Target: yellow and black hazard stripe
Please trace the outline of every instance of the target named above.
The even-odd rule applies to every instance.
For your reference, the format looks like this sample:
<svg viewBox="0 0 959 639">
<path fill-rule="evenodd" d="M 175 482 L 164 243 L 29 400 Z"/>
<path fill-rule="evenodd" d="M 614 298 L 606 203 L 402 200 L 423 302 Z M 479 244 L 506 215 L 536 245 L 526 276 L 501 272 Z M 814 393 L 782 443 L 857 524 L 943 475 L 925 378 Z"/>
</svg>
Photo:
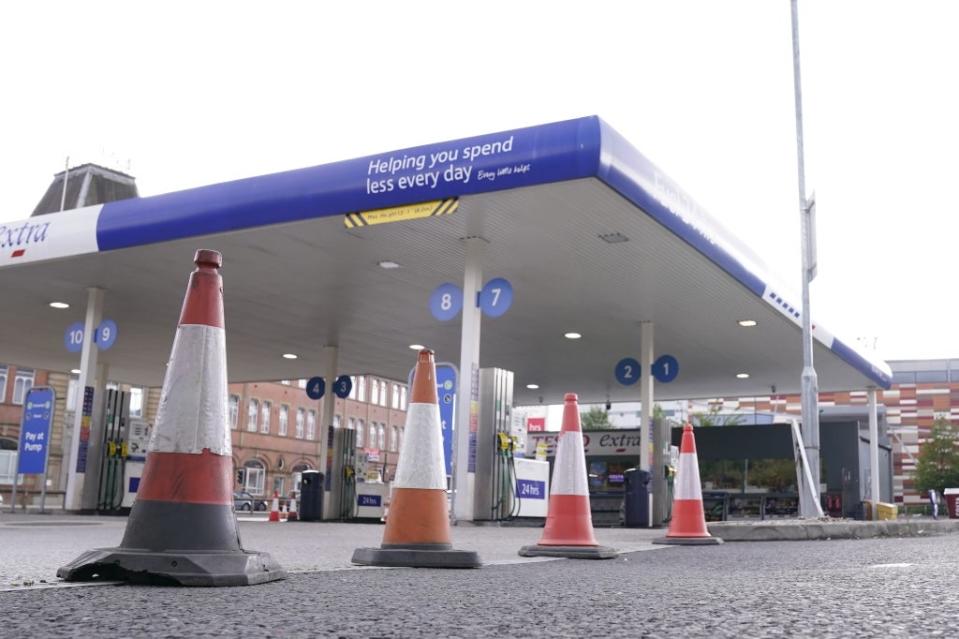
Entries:
<svg viewBox="0 0 959 639">
<path fill-rule="evenodd" d="M 344 219 L 344 224 L 346 228 L 354 228 L 362 226 L 368 226 L 367 222 L 363 218 L 361 213 L 347 213 Z"/>
<path fill-rule="evenodd" d="M 400 222 L 423 218 L 450 215 L 458 209 L 458 197 L 407 205 L 374 210 L 349 213 L 344 216 L 344 226 L 349 229 L 387 223 Z"/>
<path fill-rule="evenodd" d="M 447 199 L 440 201 L 431 214 L 431 216 L 438 216 L 449 215 L 455 212 L 458 208 L 458 198 L 447 198 Z"/>
</svg>

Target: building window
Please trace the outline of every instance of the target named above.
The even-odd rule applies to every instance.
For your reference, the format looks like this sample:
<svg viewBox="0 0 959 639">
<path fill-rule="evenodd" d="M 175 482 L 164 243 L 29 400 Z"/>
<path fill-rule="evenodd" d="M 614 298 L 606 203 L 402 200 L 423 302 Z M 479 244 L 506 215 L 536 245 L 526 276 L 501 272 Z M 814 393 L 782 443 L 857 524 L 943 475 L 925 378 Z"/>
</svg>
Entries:
<svg viewBox="0 0 959 639">
<path fill-rule="evenodd" d="M 365 425 L 363 420 L 359 419 L 356 423 L 356 447 L 360 448 L 364 448 L 365 438 Z"/>
<path fill-rule="evenodd" d="M 366 387 L 366 376 L 358 376 L 358 383 L 357 400 L 361 402 L 367 402 Z"/>
<path fill-rule="evenodd" d="M 916 371 L 916 383 L 943 383 L 947 382 L 947 371 L 943 370 L 939 371 Z"/>
<path fill-rule="evenodd" d="M 288 419 L 289 407 L 286 405 L 281 405 L 280 408 L 279 416 L 278 435 L 283 436 L 287 436 L 288 428 Z"/>
<path fill-rule="evenodd" d="M 236 429 L 238 421 L 238 408 L 240 397 L 234 394 L 229 394 L 229 413 L 230 425 L 232 429 Z M 71 378 L 71 384 L 74 382 Z"/>
<path fill-rule="evenodd" d="M 263 463 L 257 460 L 251 460 L 244 463 L 245 474 L 244 489 L 254 495 L 263 495 L 265 486 L 266 471 Z"/>
<path fill-rule="evenodd" d="M 386 408 L 388 400 L 387 394 L 388 392 L 388 386 L 387 382 L 383 381 L 381 383 L 381 396 L 380 405 Z"/>
<path fill-rule="evenodd" d="M 32 369 L 17 369 L 15 374 L 14 381 L 13 395 L 12 402 L 18 405 L 23 404 L 27 392 L 33 386 L 35 373 Z"/>
<path fill-rule="evenodd" d="M 378 448 L 382 450 L 386 450 L 386 431 L 385 424 L 381 423 L 378 428 Z"/>
<path fill-rule="evenodd" d="M 0 403 L 4 403 L 6 400 L 6 391 L 8 375 L 8 370 L 6 366 L 0 366 Z"/>
<path fill-rule="evenodd" d="M 379 403 L 379 384 L 377 380 L 371 378 L 371 391 L 370 402 L 375 405 Z"/>
<path fill-rule="evenodd" d="M 289 386 L 291 385 L 291 380 L 287 380 L 289 379 L 285 380 L 281 380 L 281 384 Z"/>
<path fill-rule="evenodd" d="M 390 430 L 389 450 L 393 452 L 397 452 L 399 444 L 399 430 L 397 426 L 392 426 Z"/>
<path fill-rule="evenodd" d="M 392 385 L 392 390 L 391 407 L 394 409 L 400 409 L 400 400 L 399 385 Z"/>
<path fill-rule="evenodd" d="M 271 430 L 271 424 L 272 402 L 264 400 L 262 404 L 260 429 L 262 433 L 269 434 Z"/>
<path fill-rule="evenodd" d="M 371 448 L 375 448 L 377 445 L 377 431 L 375 422 L 370 422 L 369 427 L 367 441 L 367 447 Z"/>
<path fill-rule="evenodd" d="M 334 415 L 333 422 L 333 428 L 338 430 L 341 426 L 341 416 L 339 415 Z"/>
<path fill-rule="evenodd" d="M 407 406 L 407 387 L 403 386 L 400 391 L 401 396 L 400 405 L 400 410 L 406 410 Z"/>
<path fill-rule="evenodd" d="M 281 495 L 279 496 L 284 496 L 284 491 L 285 477 L 281 476 L 274 476 L 273 483 L 273 489 L 274 493 Z"/>
<path fill-rule="evenodd" d="M 247 432 L 257 432 L 257 422 L 259 410 L 259 402 L 255 399 L 249 399 L 248 414 Z"/>
<path fill-rule="evenodd" d="M 307 384 L 307 379 L 303 378 L 298 380 L 298 387 L 301 389 L 305 389 Z"/>
<path fill-rule="evenodd" d="M 316 410 L 309 410 L 307 413 L 307 440 L 314 440 L 316 436 Z"/>
<path fill-rule="evenodd" d="M 298 408 L 296 413 L 295 434 L 295 438 L 300 439 L 304 439 L 305 414 L 305 410 L 302 408 Z"/>
<path fill-rule="evenodd" d="M 357 399 L 358 383 L 357 377 L 351 375 L 351 388 L 348 398 L 355 400 Z"/>
</svg>

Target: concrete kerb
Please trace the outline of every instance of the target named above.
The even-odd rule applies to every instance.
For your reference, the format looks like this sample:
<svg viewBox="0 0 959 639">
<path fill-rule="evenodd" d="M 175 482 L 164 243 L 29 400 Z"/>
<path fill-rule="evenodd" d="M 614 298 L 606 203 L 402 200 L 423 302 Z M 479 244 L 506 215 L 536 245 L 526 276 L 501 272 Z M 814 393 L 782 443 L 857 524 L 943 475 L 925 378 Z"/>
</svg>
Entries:
<svg viewBox="0 0 959 639">
<path fill-rule="evenodd" d="M 882 537 L 914 537 L 947 534 L 959 532 L 959 520 L 912 520 L 878 521 L 834 520 L 825 519 L 808 521 L 718 522 L 708 524 L 708 529 L 711 534 L 728 542 L 739 541 L 792 541 L 848 539 L 862 539 Z"/>
</svg>

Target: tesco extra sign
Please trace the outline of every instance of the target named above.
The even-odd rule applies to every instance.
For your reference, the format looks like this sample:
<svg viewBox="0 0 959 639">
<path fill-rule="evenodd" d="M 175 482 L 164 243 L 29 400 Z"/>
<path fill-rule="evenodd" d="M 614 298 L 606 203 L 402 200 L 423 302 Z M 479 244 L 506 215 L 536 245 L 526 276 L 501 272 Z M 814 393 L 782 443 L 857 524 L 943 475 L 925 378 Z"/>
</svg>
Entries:
<svg viewBox="0 0 959 639">
<path fill-rule="evenodd" d="M 583 432 L 585 454 L 596 456 L 639 456 L 641 448 L 641 438 L 638 430 L 630 430 L 628 431 L 593 431 Z M 531 456 L 535 454 L 536 448 L 540 440 L 546 443 L 548 456 L 553 456 L 560 432 L 529 432 L 527 436 L 527 454 Z"/>
</svg>

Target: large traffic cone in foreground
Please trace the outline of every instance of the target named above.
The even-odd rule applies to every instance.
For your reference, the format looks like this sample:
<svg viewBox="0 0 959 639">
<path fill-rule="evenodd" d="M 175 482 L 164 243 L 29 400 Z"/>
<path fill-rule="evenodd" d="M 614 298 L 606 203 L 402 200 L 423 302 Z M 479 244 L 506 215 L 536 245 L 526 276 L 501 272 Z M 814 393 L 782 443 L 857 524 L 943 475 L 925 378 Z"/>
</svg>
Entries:
<svg viewBox="0 0 959 639">
<path fill-rule="evenodd" d="M 437 396 L 434 351 L 425 349 L 420 351 L 415 369 L 406 419 L 405 439 L 400 453 L 393 485 L 389 517 L 386 523 L 383 542 L 380 548 L 357 548 L 351 562 L 362 565 L 448 568 L 475 568 L 482 564 L 476 552 L 451 549 L 451 545 L 441 424 Z"/>
<path fill-rule="evenodd" d="M 683 429 L 678 467 L 674 483 L 674 495 L 670 525 L 666 536 L 652 541 L 658 544 L 694 545 L 709 545 L 722 543 L 721 539 L 710 536 L 706 526 L 698 464 L 693 427 L 687 423 Z"/>
<path fill-rule="evenodd" d="M 221 256 L 217 251 L 199 250 L 195 256 L 196 269 L 191 274 L 161 394 L 160 404 L 136 501 L 132 509 L 120 547 L 90 550 L 57 571 L 58 576 L 70 581 L 101 579 L 165 585 L 210 586 L 232 586 L 257 584 L 285 578 L 287 573 L 267 554 L 243 550 L 233 507 L 233 466 L 230 436 L 222 291 Z"/>
<path fill-rule="evenodd" d="M 615 549 L 599 545 L 595 538 L 592 525 L 583 440 L 576 394 L 568 393 L 565 397 L 563 421 L 557 444 L 551 484 L 547 518 L 542 537 L 537 545 L 523 546 L 518 553 L 522 556 L 543 556 L 577 558 L 604 559 L 616 557 L 619 552 Z"/>
</svg>

